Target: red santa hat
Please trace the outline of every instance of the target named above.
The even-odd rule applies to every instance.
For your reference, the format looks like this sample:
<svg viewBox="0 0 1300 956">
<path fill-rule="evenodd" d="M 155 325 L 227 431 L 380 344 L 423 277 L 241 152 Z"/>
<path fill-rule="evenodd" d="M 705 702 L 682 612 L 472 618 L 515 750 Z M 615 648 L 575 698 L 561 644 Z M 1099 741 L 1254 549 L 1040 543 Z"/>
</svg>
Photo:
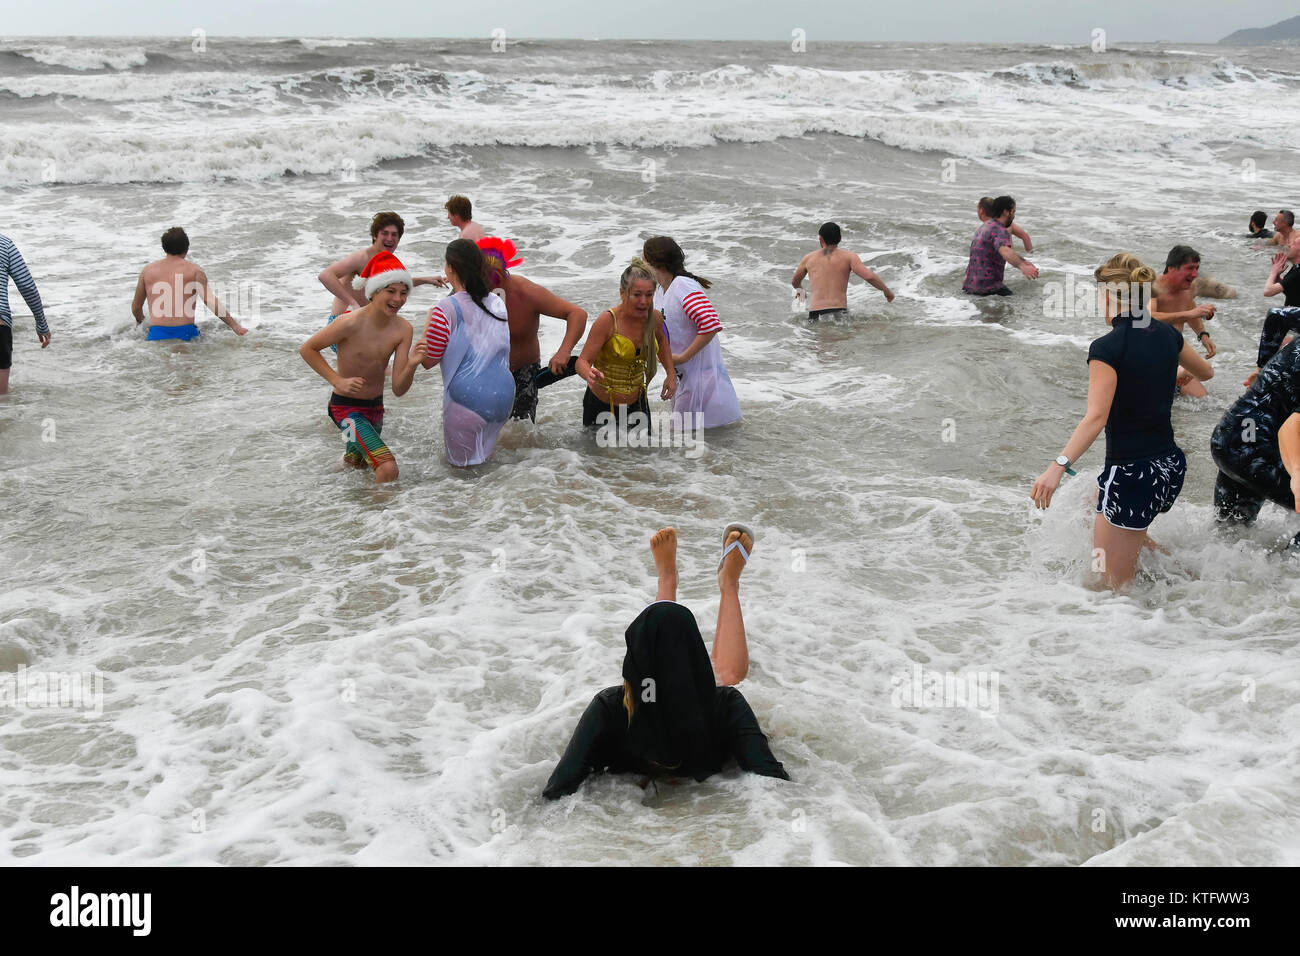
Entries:
<svg viewBox="0 0 1300 956">
<path fill-rule="evenodd" d="M 364 290 L 367 299 L 371 298 L 378 290 L 391 284 L 402 283 L 413 291 L 413 280 L 403 264 L 391 252 L 381 251 L 370 259 L 360 274 L 361 278 L 365 280 Z"/>
</svg>

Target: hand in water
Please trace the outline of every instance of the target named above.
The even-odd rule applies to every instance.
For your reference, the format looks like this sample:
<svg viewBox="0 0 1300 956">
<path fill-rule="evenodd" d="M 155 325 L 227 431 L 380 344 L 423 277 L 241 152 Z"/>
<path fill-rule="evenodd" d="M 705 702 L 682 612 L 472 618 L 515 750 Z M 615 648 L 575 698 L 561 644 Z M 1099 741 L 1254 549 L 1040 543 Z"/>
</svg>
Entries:
<svg viewBox="0 0 1300 956">
<path fill-rule="evenodd" d="M 1053 496 L 1058 487 L 1063 471 L 1056 466 L 1049 466 L 1035 482 L 1031 491 L 1031 497 L 1038 509 L 1045 510 L 1049 507 Z"/>
<path fill-rule="evenodd" d="M 1028 278 L 1033 279 L 1037 279 L 1039 275 L 1039 272 L 1036 266 L 1028 262 L 1024 262 L 1019 268 L 1022 273 Z"/>
</svg>

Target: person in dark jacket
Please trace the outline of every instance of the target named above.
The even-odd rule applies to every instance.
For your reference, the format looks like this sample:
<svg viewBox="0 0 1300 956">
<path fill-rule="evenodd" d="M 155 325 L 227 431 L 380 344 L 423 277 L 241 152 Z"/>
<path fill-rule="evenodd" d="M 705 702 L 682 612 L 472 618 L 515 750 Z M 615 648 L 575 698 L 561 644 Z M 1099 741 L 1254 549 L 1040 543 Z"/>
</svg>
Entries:
<svg viewBox="0 0 1300 956">
<path fill-rule="evenodd" d="M 712 661 L 707 653 L 692 611 L 677 602 L 676 533 L 671 527 L 657 532 L 650 541 L 660 579 L 657 600 L 645 608 L 627 630 L 622 685 L 604 689 L 592 699 L 543 792 L 547 800 L 573 794 L 592 772 L 633 773 L 646 777 L 688 777 L 700 781 L 721 770 L 731 758 L 745 771 L 789 780 L 789 775 L 774 756 L 750 706 L 733 686 L 747 674 L 748 654 L 738 590 L 740 575 L 753 547 L 753 532 L 742 525 L 731 525 L 724 533 L 724 549 L 718 572 L 721 601 Z"/>
</svg>

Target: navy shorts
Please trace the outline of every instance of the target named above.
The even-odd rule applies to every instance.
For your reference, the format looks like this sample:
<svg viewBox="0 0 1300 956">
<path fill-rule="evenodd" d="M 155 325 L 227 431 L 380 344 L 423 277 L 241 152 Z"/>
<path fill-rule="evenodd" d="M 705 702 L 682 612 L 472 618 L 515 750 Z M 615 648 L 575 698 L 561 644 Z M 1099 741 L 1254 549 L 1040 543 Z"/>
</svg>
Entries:
<svg viewBox="0 0 1300 956">
<path fill-rule="evenodd" d="M 1186 473 L 1186 458 L 1180 449 L 1168 454 L 1123 465 L 1112 465 L 1105 468 L 1098 477 L 1099 494 L 1096 508 L 1114 528 L 1139 531 L 1146 530 L 1158 515 L 1170 510 L 1182 488 Z"/>
<path fill-rule="evenodd" d="M 12 330 L 10 326 L 0 322 L 0 370 L 5 370 L 10 368 L 12 359 Z"/>
</svg>

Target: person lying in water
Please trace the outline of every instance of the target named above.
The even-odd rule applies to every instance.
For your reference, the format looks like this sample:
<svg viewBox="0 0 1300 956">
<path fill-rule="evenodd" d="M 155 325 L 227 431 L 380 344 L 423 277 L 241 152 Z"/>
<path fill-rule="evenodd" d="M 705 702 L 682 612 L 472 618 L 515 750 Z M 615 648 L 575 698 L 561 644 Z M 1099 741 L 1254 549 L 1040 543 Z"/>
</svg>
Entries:
<svg viewBox="0 0 1300 956">
<path fill-rule="evenodd" d="M 658 596 L 625 631 L 627 650 L 623 664 L 623 684 L 600 691 L 588 706 L 543 792 L 551 801 L 575 792 L 592 772 L 633 773 L 646 777 L 690 777 L 700 782 L 718 771 L 733 757 L 742 770 L 788 780 L 788 773 L 772 752 L 751 708 L 734 686 L 748 674 L 748 651 L 739 597 L 739 578 L 755 543 L 752 531 L 735 523 L 724 530 L 724 548 L 717 572 L 721 598 L 711 661 L 692 612 L 677 602 L 676 530 L 662 529 L 650 539 L 658 575 Z"/>
</svg>

